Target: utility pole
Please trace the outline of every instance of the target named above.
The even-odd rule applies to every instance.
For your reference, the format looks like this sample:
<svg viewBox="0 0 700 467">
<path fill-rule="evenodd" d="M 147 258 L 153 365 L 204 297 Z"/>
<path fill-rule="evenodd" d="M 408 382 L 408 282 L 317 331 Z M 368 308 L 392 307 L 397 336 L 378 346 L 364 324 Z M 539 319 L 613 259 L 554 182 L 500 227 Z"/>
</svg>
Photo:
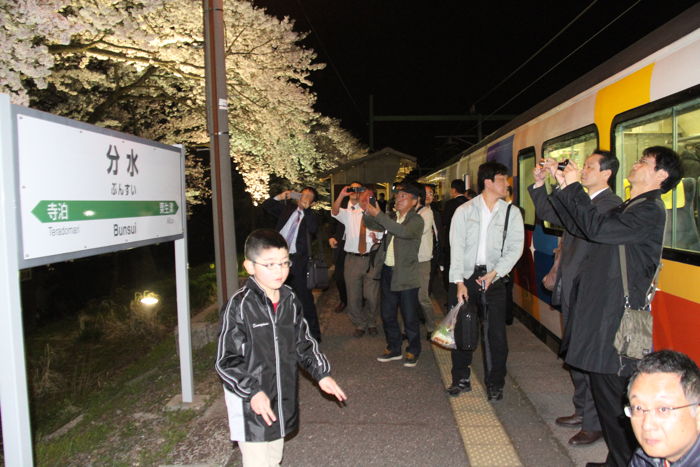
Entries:
<svg viewBox="0 0 700 467">
<path fill-rule="evenodd" d="M 223 0 L 203 0 L 207 107 L 207 126 L 210 139 L 210 158 L 215 249 L 215 260 L 217 280 L 217 297 L 220 309 L 230 296 L 238 287 L 238 270 L 234 221 L 230 152 L 228 124 L 228 109 L 224 41 Z"/>
</svg>

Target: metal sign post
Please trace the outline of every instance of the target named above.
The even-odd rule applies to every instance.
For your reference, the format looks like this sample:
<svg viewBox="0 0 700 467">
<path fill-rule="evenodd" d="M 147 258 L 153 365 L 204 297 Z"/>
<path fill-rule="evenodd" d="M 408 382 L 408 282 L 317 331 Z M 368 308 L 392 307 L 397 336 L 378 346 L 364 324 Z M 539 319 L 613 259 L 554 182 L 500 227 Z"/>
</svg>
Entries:
<svg viewBox="0 0 700 467">
<path fill-rule="evenodd" d="M 182 393 L 182 402 L 193 402 L 193 381 L 187 264 L 184 153 L 182 149 L 11 104 L 8 96 L 0 94 L 0 157 L 3 169 L 0 178 L 0 359 L 0 397 L 6 465 L 33 465 L 19 281 L 20 269 L 168 241 L 175 241 L 176 277 Z"/>
<path fill-rule="evenodd" d="M 3 169 L 0 178 L 0 193 L 2 203 L 0 208 L 0 276 L 0 344 L 0 408 L 2 415 L 2 428 L 5 462 L 9 466 L 29 466 L 33 464 L 31 435 L 25 363 L 22 319 L 18 270 L 16 208 L 17 204 L 14 191 L 16 166 L 13 149 L 14 133 L 9 96 L 0 94 L 0 158 Z"/>
<path fill-rule="evenodd" d="M 176 278 L 178 325 L 178 339 L 180 363 L 182 395 L 182 403 L 192 403 L 194 398 L 194 384 L 191 339 L 191 327 L 188 270 L 188 262 L 186 222 L 183 222 L 183 237 L 174 241 Z M 181 177 L 182 186 L 185 187 L 185 169 L 184 165 L 185 157 L 184 148 L 181 148 L 181 160 L 182 164 Z M 185 207 L 186 199 L 185 189 L 181 193 L 181 205 Z M 186 213 L 183 212 L 183 219 Z"/>
</svg>

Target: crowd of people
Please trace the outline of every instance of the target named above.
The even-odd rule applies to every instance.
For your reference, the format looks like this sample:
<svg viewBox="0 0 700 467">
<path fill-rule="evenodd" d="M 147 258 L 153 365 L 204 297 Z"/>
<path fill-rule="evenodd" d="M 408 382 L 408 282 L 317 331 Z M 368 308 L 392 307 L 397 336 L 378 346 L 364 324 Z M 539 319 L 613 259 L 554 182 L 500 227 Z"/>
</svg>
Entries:
<svg viewBox="0 0 700 467">
<path fill-rule="evenodd" d="M 678 156 L 666 147 L 647 148 L 628 174 L 632 195 L 625 203 L 613 193 L 619 162 L 610 152 L 595 150 L 580 169 L 574 161 L 542 160 L 533 171 L 535 183 L 528 188 L 538 218 L 563 227 L 559 253 L 561 258 L 551 302 L 563 312 L 562 353 L 574 383 L 574 414 L 557 418 L 556 424 L 581 429 L 568 441 L 573 445 L 589 445 L 603 437 L 610 451 L 605 463 L 588 466 L 699 465 L 700 381 L 697 365 L 685 355 L 670 351 L 654 352 L 640 361 L 619 355 L 612 343 L 626 304 L 639 309 L 649 302 L 647 295 L 660 262 L 666 213 L 659 196 L 677 185 L 683 172 Z M 346 312 L 354 328 L 353 338 L 378 335 L 380 322 L 386 344 L 377 361 L 384 363 L 401 360 L 408 369 L 419 364 L 424 336 L 429 340 L 439 318 L 430 295 L 442 283 L 448 302 L 439 307 L 444 314 L 453 307 L 475 312 L 483 322 L 484 381 L 489 402 L 503 399 L 508 351 L 506 332 L 512 301 L 512 271 L 524 251 L 524 226 L 521 210 L 511 204 L 507 167 L 493 160 L 480 165 L 477 175 L 478 194 L 466 188 L 463 180 L 452 181 L 449 201 L 436 208 L 435 187 L 407 180 L 395 186 L 389 202 L 357 180 L 343 187 L 332 204 L 331 217 L 337 221 L 331 238 L 340 303 L 335 312 Z M 277 219 L 276 229 L 254 231 L 247 240 L 245 266 L 251 278 L 230 300 L 224 311 L 216 368 L 224 382 L 232 439 L 245 443 L 244 465 L 253 465 L 256 458 L 279 464 L 285 433 L 297 427 L 296 404 L 281 404 L 280 399 L 294 401 L 297 395 L 284 382 L 295 376 L 298 363 L 318 381 L 321 389 L 343 401 L 346 396 L 330 375 L 330 365 L 319 349 L 321 334 L 311 291 L 307 288 L 305 269 L 319 222 L 311 207 L 318 197 L 314 188 L 306 187 L 299 192 L 285 191 L 266 201 L 262 206 Z M 446 391 L 452 398 L 471 390 L 472 347 L 452 350 L 452 381 Z M 250 447 L 264 441 L 264 455 Z M 629 289 L 623 288 L 621 276 L 628 277 Z M 280 362 L 279 355 L 297 355 L 293 358 Z M 547 190 L 547 176 L 556 188 Z"/>
</svg>

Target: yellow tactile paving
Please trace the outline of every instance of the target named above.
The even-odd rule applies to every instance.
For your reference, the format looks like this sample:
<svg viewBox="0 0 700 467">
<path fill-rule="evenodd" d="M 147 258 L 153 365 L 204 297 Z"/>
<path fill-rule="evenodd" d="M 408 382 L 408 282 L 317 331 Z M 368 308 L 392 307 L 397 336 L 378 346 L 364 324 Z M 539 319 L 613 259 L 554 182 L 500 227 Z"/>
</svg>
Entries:
<svg viewBox="0 0 700 467">
<path fill-rule="evenodd" d="M 517 455 L 512 448 L 499 450 L 497 446 L 477 445 L 469 448 L 467 452 L 472 466 L 500 466 L 505 467 L 520 466 L 522 465 Z"/>
<path fill-rule="evenodd" d="M 511 442 L 486 397 L 485 389 L 476 378 L 472 378 L 472 391 L 450 399 L 450 403 L 463 441 L 466 453 L 473 467 L 499 466 L 508 467 L 514 467 L 523 466 Z M 448 386 L 451 382 L 451 360 L 449 351 L 433 344 L 432 349 L 439 367 L 444 384 Z"/>
</svg>

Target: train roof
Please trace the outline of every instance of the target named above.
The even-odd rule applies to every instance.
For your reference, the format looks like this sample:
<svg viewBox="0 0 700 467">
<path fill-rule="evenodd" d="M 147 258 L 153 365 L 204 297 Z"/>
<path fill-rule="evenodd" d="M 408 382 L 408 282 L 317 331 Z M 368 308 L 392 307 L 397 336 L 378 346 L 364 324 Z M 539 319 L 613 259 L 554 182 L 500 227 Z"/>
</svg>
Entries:
<svg viewBox="0 0 700 467">
<path fill-rule="evenodd" d="M 659 27 L 630 46 L 532 107 L 486 137 L 482 141 L 459 153 L 441 165 L 435 168 L 433 172 L 438 171 L 453 164 L 464 156 L 486 146 L 500 137 L 572 98 L 582 93 L 608 78 L 629 67 L 668 45 L 700 28 L 700 2 Z"/>
</svg>

